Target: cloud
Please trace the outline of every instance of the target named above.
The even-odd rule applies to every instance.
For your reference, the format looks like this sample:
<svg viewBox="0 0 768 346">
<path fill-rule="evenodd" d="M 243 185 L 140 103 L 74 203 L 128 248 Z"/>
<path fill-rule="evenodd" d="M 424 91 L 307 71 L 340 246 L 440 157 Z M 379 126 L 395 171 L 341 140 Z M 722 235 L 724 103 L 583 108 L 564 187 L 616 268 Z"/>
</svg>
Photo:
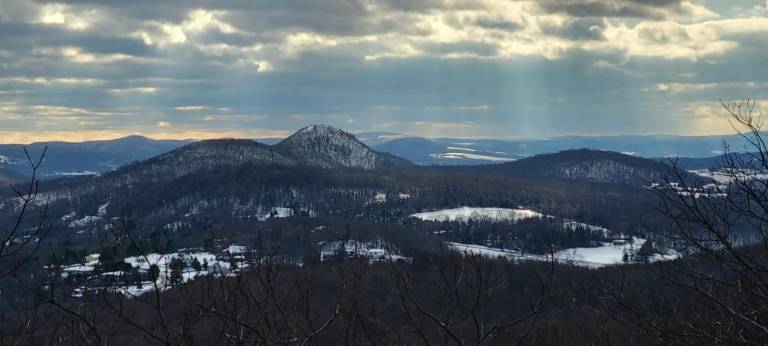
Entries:
<svg viewBox="0 0 768 346">
<path fill-rule="evenodd" d="M 0 83 L 6 83 L 29 84 L 49 86 L 50 85 L 100 85 L 105 83 L 105 81 L 91 78 L 58 78 L 36 77 L 28 77 L 20 76 L 18 77 L 6 77 L 0 78 Z"/>
<path fill-rule="evenodd" d="M 692 93 L 708 91 L 735 89 L 741 92 L 746 91 L 763 90 L 768 88 L 768 82 L 712 82 L 710 83 L 658 83 L 656 89 L 661 92 L 680 93 Z"/>
<path fill-rule="evenodd" d="M 157 92 L 158 89 L 154 87 L 136 87 L 132 88 L 122 88 L 110 89 L 111 92 L 117 94 L 136 93 L 151 94 Z"/>
<path fill-rule="evenodd" d="M 86 30 L 96 21 L 97 21 L 100 15 L 98 10 L 94 9 L 90 9 L 83 11 L 77 11 L 64 4 L 54 3 L 43 5 L 40 9 L 38 20 L 39 23 L 53 25 L 60 25 L 72 30 Z"/>
<path fill-rule="evenodd" d="M 199 140 L 223 138 L 285 138 L 293 132 L 286 130 L 256 129 L 251 129 L 239 131 L 235 130 L 223 131 L 213 131 L 202 129 L 190 129 L 175 131 L 148 131 L 141 129 L 135 129 L 127 132 L 123 131 L 97 130 L 67 131 L 49 131 L 45 133 L 34 132 L 24 133 L 0 130 L 0 144 L 28 144 L 36 142 L 51 141 L 80 142 L 98 140 L 107 140 L 114 139 L 126 136 L 126 133 L 141 135 L 156 139 L 188 139 Z"/>
<path fill-rule="evenodd" d="M 768 22 L 761 3 L 747 14 L 729 15 L 727 1 L 659 0 L 443 0 L 216 1 L 80 0 L 61 3 L 21 0 L 0 0 L 0 101 L 13 110 L 0 115 L 0 127 L 22 132 L 67 130 L 102 131 L 125 134 L 157 131 L 160 121 L 174 125 L 163 133 L 186 131 L 227 133 L 231 129 L 295 129 L 309 122 L 344 126 L 352 118 L 357 129 L 375 130 L 381 122 L 397 130 L 477 136 L 525 136 L 582 133 L 685 131 L 679 111 L 694 102 L 706 103 L 743 94 L 759 97 L 768 79 L 768 68 L 764 62 Z M 35 108 L 40 105 L 65 108 Z"/>
<path fill-rule="evenodd" d="M 174 107 L 174 109 L 179 111 L 186 112 L 196 112 L 206 110 L 210 109 L 209 108 L 208 106 L 194 105 L 189 105 L 185 106 L 180 106 Z"/>
<path fill-rule="evenodd" d="M 676 16 L 699 18 L 709 18 L 718 16 L 701 4 L 685 0 L 540 0 L 536 2 L 540 9 L 548 13 L 561 13 L 576 17 L 629 17 L 651 19 L 663 19 Z"/>
</svg>

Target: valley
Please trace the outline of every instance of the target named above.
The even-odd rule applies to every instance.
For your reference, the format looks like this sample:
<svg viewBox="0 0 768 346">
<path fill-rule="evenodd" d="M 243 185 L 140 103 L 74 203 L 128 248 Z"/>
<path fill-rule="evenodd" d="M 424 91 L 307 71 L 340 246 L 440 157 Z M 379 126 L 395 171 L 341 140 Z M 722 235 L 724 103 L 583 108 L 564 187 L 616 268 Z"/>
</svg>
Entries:
<svg viewBox="0 0 768 346">
<path fill-rule="evenodd" d="M 361 286 L 358 294 L 371 294 L 365 276 L 393 276 L 384 280 L 387 293 L 381 293 L 393 300 L 398 291 L 411 286 L 405 277 L 421 272 L 424 276 L 443 275 L 473 263 L 482 268 L 505 268 L 499 275 L 511 275 L 510 279 L 527 277 L 519 273 L 526 270 L 572 273 L 574 282 L 592 286 L 590 277 L 615 278 L 615 270 L 638 273 L 657 266 L 674 267 L 697 263 L 700 250 L 674 235 L 675 221 L 656 211 L 662 198 L 692 198 L 705 203 L 716 202 L 731 195 L 723 193 L 729 182 L 695 170 L 673 172 L 659 161 L 588 148 L 533 156 L 488 165 L 421 166 L 387 153 L 377 152 L 350 134 L 327 126 L 310 126 L 275 144 L 264 144 L 252 140 L 230 139 L 195 141 L 143 161 L 133 162 L 101 174 L 47 179 L 35 185 L 26 202 L 14 190 L 0 192 L 0 223 L 12 226 L 21 208 L 28 208 L 27 214 L 45 213 L 44 233 L 36 217 L 22 217 L 10 244 L 19 244 L 19 252 L 34 244 L 34 256 L 23 268 L 26 277 L 44 287 L 55 288 L 57 299 L 80 305 L 93 299 L 127 299 L 127 304 L 176 299 L 190 290 L 212 288 L 241 280 L 288 280 L 298 285 L 303 274 L 338 269 L 340 275 L 352 275 L 339 281 Z M 587 300 L 578 304 L 579 309 L 592 306 L 596 293 L 579 293 L 565 287 L 566 282 L 550 281 L 570 294 Z M 744 224 L 731 235 L 734 242 L 746 247 L 756 242 Z M 561 314 L 573 311 L 554 306 L 548 309 L 553 318 L 568 318 Z M 279 289 L 271 281 L 255 285 L 268 290 Z M 400 298 L 430 294 L 400 291 Z M 387 329 L 399 324 L 391 320 L 377 327 Z M 25 296 L 10 297 L 18 304 Z M 334 275 L 322 274 L 322 280 L 330 280 Z M 648 277 L 636 282 L 649 284 Z M 424 285 L 420 278 L 412 284 Z"/>
</svg>

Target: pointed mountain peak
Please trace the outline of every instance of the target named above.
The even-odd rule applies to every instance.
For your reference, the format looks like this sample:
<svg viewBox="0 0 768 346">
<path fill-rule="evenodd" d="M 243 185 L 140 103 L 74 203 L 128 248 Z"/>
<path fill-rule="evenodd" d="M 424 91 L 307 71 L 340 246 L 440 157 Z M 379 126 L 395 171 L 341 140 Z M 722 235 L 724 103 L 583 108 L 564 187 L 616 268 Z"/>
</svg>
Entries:
<svg viewBox="0 0 768 346">
<path fill-rule="evenodd" d="M 291 137 L 300 136 L 338 136 L 350 138 L 354 138 L 354 135 L 343 130 L 327 125 L 311 125 L 301 129 L 292 135 Z"/>
<path fill-rule="evenodd" d="M 403 165 L 407 163 L 398 164 L 389 156 L 374 151 L 357 139 L 354 135 L 339 129 L 325 125 L 311 125 L 300 130 L 277 145 L 277 148 L 291 157 L 297 158 L 301 162 L 308 165 L 329 168 L 336 168 L 341 167 L 352 168 L 373 169 L 379 167 Z"/>
</svg>

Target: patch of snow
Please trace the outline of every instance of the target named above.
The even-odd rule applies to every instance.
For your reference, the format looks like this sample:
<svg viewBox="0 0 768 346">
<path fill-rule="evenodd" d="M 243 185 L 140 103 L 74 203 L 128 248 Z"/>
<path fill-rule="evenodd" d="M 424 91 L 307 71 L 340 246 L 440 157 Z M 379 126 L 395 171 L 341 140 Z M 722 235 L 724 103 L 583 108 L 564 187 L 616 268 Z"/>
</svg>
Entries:
<svg viewBox="0 0 768 346">
<path fill-rule="evenodd" d="M 275 207 L 271 209 L 270 217 L 281 218 L 286 218 L 292 216 L 293 216 L 293 211 L 291 208 L 279 207 Z"/>
<path fill-rule="evenodd" d="M 716 184 L 707 184 L 699 187 L 695 186 L 684 186 L 677 182 L 671 182 L 667 184 L 652 183 L 644 188 L 658 190 L 672 190 L 681 196 L 692 197 L 696 199 L 703 198 L 723 198 L 728 197 L 728 186 Z"/>
<path fill-rule="evenodd" d="M 105 217 L 107 213 L 107 209 L 110 204 L 110 201 L 107 201 L 106 203 L 98 207 L 96 215 L 99 217 Z"/>
<path fill-rule="evenodd" d="M 72 228 L 76 228 L 85 227 L 89 225 L 93 224 L 101 220 L 102 220 L 102 218 L 98 216 L 91 216 L 87 215 L 82 218 L 71 222 L 70 221 L 69 227 Z"/>
<path fill-rule="evenodd" d="M 71 220 L 75 218 L 76 217 L 76 213 L 77 212 L 73 211 L 61 217 L 61 221 L 62 221 L 66 222 Z"/>
<path fill-rule="evenodd" d="M 92 272 L 95 268 L 95 267 L 91 265 L 87 265 L 77 264 L 76 265 L 64 266 L 63 269 L 64 272 L 74 272 L 83 273 Z"/>
<path fill-rule="evenodd" d="M 259 208 L 258 212 L 256 213 L 255 218 L 260 221 L 265 221 L 272 218 L 286 218 L 290 217 L 294 215 L 293 209 L 284 207 L 271 207 L 273 208 L 263 209 Z"/>
<path fill-rule="evenodd" d="M 573 231 L 580 228 L 583 228 L 593 232 L 601 232 L 607 236 L 610 234 L 610 230 L 606 228 L 598 226 L 566 219 L 563 223 L 564 228 Z"/>
<path fill-rule="evenodd" d="M 62 176 L 66 177 L 73 176 L 92 176 L 99 175 L 99 173 L 95 171 L 79 171 L 75 172 L 55 172 L 50 175 L 57 176 Z"/>
<path fill-rule="evenodd" d="M 616 245 L 612 243 L 605 243 L 600 247 L 580 248 L 573 248 L 561 250 L 552 255 L 541 255 L 525 253 L 520 251 L 487 247 L 479 245 L 450 242 L 444 243 L 448 248 L 458 252 L 492 258 L 500 257 L 515 261 L 554 261 L 558 263 L 590 268 L 600 268 L 608 266 L 625 264 L 624 259 L 626 253 L 631 259 L 647 240 L 635 237 L 631 243 Z M 651 258 L 652 262 L 678 259 L 679 254 L 673 251 L 669 251 L 664 255 L 656 255 Z"/>
<path fill-rule="evenodd" d="M 232 255 L 241 254 L 245 254 L 249 252 L 249 251 L 248 247 L 239 245 L 231 244 L 225 251 L 230 254 Z"/>
<path fill-rule="evenodd" d="M 392 244 L 380 238 L 375 240 L 363 241 L 352 240 L 342 241 L 333 241 L 320 243 L 320 251 L 321 261 L 325 261 L 329 258 L 337 255 L 339 250 L 343 248 L 346 256 L 354 256 L 366 258 L 371 263 L 386 261 L 386 260 L 411 262 L 412 258 L 403 256 L 397 248 Z"/>
<path fill-rule="evenodd" d="M 100 275 L 104 276 L 124 276 L 126 273 L 122 271 L 113 271 L 111 272 L 105 272 Z"/>
<path fill-rule="evenodd" d="M 479 150 L 474 149 L 459 147 L 452 147 L 450 146 L 446 148 L 449 150 L 454 150 L 463 151 L 472 152 L 476 152 Z"/>
<path fill-rule="evenodd" d="M 379 193 L 375 195 L 373 201 L 375 203 L 385 203 L 387 200 L 387 195 L 384 193 Z"/>
<path fill-rule="evenodd" d="M 677 259 L 683 257 L 682 253 L 679 252 L 672 249 L 667 249 L 665 253 L 662 254 L 658 253 L 654 254 L 650 256 L 649 260 L 651 263 L 663 261 L 669 261 Z"/>
<path fill-rule="evenodd" d="M 425 221 L 434 221 L 438 222 L 447 221 L 460 221 L 477 220 L 500 221 L 508 221 L 515 222 L 526 219 L 535 218 L 544 218 L 545 214 L 526 209 L 487 208 L 475 208 L 466 206 L 461 208 L 438 210 L 438 211 L 418 213 L 409 216 Z"/>
<path fill-rule="evenodd" d="M 121 282 L 128 273 L 121 271 L 116 271 L 100 273 L 99 276 L 109 278 L 108 282 L 114 281 L 115 285 L 108 284 L 107 286 L 90 288 L 83 287 L 77 288 L 73 291 L 72 297 L 82 297 L 88 291 L 108 290 L 114 292 L 131 296 L 137 296 L 155 290 L 155 286 L 162 291 L 171 288 L 171 263 L 178 258 L 184 262 L 184 268 L 182 272 L 182 284 L 202 276 L 212 275 L 221 276 L 231 276 L 237 271 L 250 266 L 248 262 L 243 263 L 238 262 L 237 268 L 232 268 L 230 262 L 233 258 L 220 259 L 215 255 L 207 252 L 203 252 L 198 249 L 182 249 L 177 252 L 165 254 L 150 253 L 145 256 L 136 256 L 124 258 L 124 262 L 146 275 L 154 264 L 159 269 L 157 282 L 144 281 L 139 285 Z M 97 253 L 85 257 L 85 263 L 63 266 L 61 276 L 65 278 L 74 275 L 85 275 L 88 279 L 100 261 Z M 198 271 L 191 267 L 195 260 L 205 267 Z M 245 247 L 234 245 L 228 249 L 233 253 Z"/>
<path fill-rule="evenodd" d="M 707 178 L 712 179 L 721 184 L 729 184 L 735 179 L 747 181 L 750 180 L 764 180 L 768 179 L 768 173 L 749 169 L 736 170 L 720 169 L 715 170 L 707 169 L 700 169 L 696 170 L 689 170 L 688 172 Z"/>
<path fill-rule="evenodd" d="M 163 229 L 167 230 L 171 232 L 178 232 L 178 231 L 190 229 L 192 227 L 191 223 L 184 221 L 175 221 L 170 223 L 163 226 Z"/>
<path fill-rule="evenodd" d="M 411 136 L 399 134 L 392 134 L 390 135 L 381 135 L 373 137 L 360 138 L 361 141 L 366 142 L 376 141 L 377 142 L 386 142 L 401 139 L 408 138 Z"/>
<path fill-rule="evenodd" d="M 635 254 L 647 240 L 634 237 L 632 243 L 620 245 L 615 245 L 611 243 L 607 243 L 600 247 L 580 248 L 574 248 L 558 251 L 555 256 L 559 262 L 571 263 L 572 262 L 576 265 L 599 268 L 605 266 L 623 264 L 624 254 Z"/>
<path fill-rule="evenodd" d="M 498 157 L 491 156 L 466 153 L 458 152 L 446 152 L 448 153 L 436 154 L 430 154 L 431 157 L 437 159 L 459 159 L 478 160 L 496 162 L 508 162 L 515 161 L 515 159 Z"/>
</svg>

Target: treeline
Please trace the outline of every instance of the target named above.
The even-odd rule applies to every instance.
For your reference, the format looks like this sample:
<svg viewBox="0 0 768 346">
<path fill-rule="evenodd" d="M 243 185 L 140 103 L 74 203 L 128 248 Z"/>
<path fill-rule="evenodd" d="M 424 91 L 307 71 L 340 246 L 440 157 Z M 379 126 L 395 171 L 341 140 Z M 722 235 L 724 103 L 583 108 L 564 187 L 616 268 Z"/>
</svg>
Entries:
<svg viewBox="0 0 768 346">
<path fill-rule="evenodd" d="M 378 344 L 509 344 L 514 343 L 548 345 L 604 343 L 611 344 L 705 344 L 717 339 L 727 344 L 740 340 L 760 343 L 765 334 L 758 326 L 731 320 L 717 312 L 716 302 L 693 295 L 679 283 L 686 279 L 682 268 L 712 268 L 711 263 L 696 258 L 673 263 L 658 264 L 650 270 L 647 266 L 623 266 L 595 271 L 543 263 L 515 264 L 472 257 L 458 257 L 444 254 L 415 259 L 412 265 L 385 263 L 372 265 L 351 259 L 346 262 L 297 268 L 265 263 L 233 278 L 221 279 L 201 279 L 166 292 L 131 298 L 102 291 L 77 299 L 49 294 L 60 307 L 46 305 L 20 311 L 7 308 L 0 338 L 2 342 L 81 344 L 85 341 L 120 345 L 245 343 Z M 745 286 L 713 291 L 712 298 L 749 302 Z M 708 269 L 715 279 L 729 280 L 735 279 L 715 270 Z M 765 317 L 755 316 L 761 324 Z"/>
</svg>

